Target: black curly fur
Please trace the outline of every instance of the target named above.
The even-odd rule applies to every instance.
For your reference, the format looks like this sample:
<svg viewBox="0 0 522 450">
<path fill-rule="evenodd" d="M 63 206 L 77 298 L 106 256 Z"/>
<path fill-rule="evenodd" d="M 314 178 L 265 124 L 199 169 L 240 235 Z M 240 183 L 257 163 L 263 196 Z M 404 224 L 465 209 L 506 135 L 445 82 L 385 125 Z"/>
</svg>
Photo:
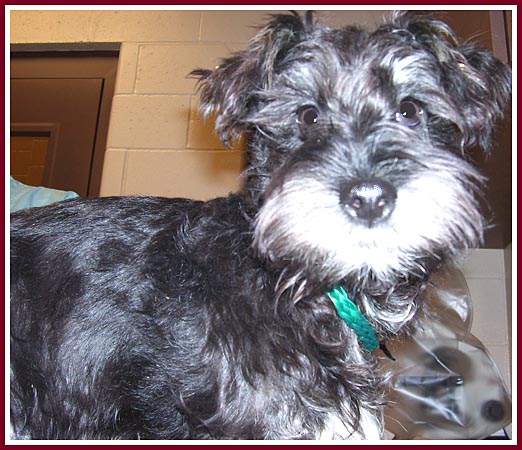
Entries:
<svg viewBox="0 0 522 450">
<path fill-rule="evenodd" d="M 299 407 L 304 402 L 336 410 L 340 394 L 356 405 L 363 399 L 373 403 L 379 393 L 361 388 L 372 375 L 372 367 L 350 368 L 341 364 L 348 344 L 346 335 L 330 304 L 305 301 L 297 309 L 282 301 L 274 311 L 273 297 L 278 274 L 266 271 L 251 247 L 253 211 L 237 195 L 207 203 L 155 198 L 125 198 L 73 200 L 47 207 L 23 211 L 12 215 L 11 258 L 11 364 L 16 377 L 12 386 L 12 411 L 15 427 L 23 435 L 26 427 L 32 438 L 47 439 L 107 438 L 144 439 L 191 439 L 220 437 L 251 439 L 270 437 L 313 438 L 311 431 L 321 424 L 320 416 Z M 299 415 L 301 429 L 294 435 L 278 435 L 283 431 L 271 428 L 270 417 L 286 413 Z"/>
</svg>

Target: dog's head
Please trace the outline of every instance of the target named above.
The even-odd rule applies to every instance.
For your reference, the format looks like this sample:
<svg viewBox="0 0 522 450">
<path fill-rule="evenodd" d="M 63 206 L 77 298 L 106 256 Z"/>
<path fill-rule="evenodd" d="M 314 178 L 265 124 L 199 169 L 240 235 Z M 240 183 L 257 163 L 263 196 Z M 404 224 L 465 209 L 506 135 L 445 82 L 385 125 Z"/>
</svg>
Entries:
<svg viewBox="0 0 522 450">
<path fill-rule="evenodd" d="M 383 282 L 395 280 L 399 273 L 423 273 L 426 260 L 439 260 L 480 241 L 483 225 L 477 198 L 482 178 L 466 160 L 465 149 L 477 143 L 487 149 L 494 123 L 501 115 L 510 95 L 510 69 L 491 55 L 468 44 L 460 44 L 450 29 L 443 23 L 425 16 L 408 13 L 395 14 L 390 22 L 371 32 L 354 27 L 334 30 L 318 25 L 310 13 L 303 15 L 278 15 L 253 39 L 247 49 L 227 59 L 213 71 L 194 71 L 199 78 L 203 113 L 216 115 L 216 129 L 226 143 L 243 132 L 249 132 L 250 180 L 246 187 L 263 203 L 255 223 L 255 246 L 271 262 L 297 267 L 328 280 L 377 278 Z"/>
</svg>

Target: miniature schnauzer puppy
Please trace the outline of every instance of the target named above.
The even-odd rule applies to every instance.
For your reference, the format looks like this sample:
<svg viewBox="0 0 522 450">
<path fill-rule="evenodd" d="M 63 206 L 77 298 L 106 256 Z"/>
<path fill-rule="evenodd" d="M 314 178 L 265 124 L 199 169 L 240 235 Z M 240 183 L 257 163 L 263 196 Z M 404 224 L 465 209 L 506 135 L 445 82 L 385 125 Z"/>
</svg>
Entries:
<svg viewBox="0 0 522 450">
<path fill-rule="evenodd" d="M 488 53 L 459 42 L 446 24 L 423 15 L 399 13 L 372 32 L 351 26 L 337 30 L 321 26 L 310 13 L 275 15 L 244 50 L 226 59 L 214 70 L 197 70 L 203 114 L 215 116 L 217 131 L 226 143 L 246 133 L 249 164 L 243 191 L 206 202 L 163 198 L 110 198 L 76 199 L 16 213 L 11 216 L 11 301 L 10 305 L 11 431 L 14 439 L 379 439 L 383 434 L 382 412 L 387 374 L 380 370 L 374 343 L 409 331 L 416 313 L 423 309 L 422 295 L 432 272 L 480 241 L 484 224 L 479 205 L 482 177 L 466 158 L 465 149 L 476 144 L 488 149 L 493 126 L 510 98 L 510 69 Z M 348 320 L 333 299 L 337 293 L 357 318 Z"/>
</svg>

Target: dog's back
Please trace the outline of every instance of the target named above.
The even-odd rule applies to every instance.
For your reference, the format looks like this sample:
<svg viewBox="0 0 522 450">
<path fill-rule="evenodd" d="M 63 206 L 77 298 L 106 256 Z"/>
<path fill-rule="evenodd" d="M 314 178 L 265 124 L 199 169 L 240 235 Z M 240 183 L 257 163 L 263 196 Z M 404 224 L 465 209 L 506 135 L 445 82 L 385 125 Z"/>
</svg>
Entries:
<svg viewBox="0 0 522 450">
<path fill-rule="evenodd" d="M 213 266 L 216 277 L 212 289 L 228 281 L 226 270 L 233 244 L 230 235 L 241 236 L 241 225 L 248 227 L 246 212 L 241 221 L 237 199 L 215 201 L 214 215 L 228 218 L 222 221 L 213 219 L 208 215 L 213 205 L 185 200 L 138 198 L 75 200 L 13 214 L 11 223 L 11 414 L 16 438 L 23 438 L 25 429 L 30 430 L 31 438 L 148 438 L 154 432 L 143 425 L 156 420 L 154 435 L 162 428 L 161 421 L 170 422 L 163 427 L 170 438 L 193 437 L 184 428 L 173 404 L 176 394 L 166 397 L 168 386 L 181 385 L 190 372 L 193 377 L 191 381 L 200 393 L 212 388 L 211 380 L 205 387 L 203 349 L 208 305 L 203 301 L 208 295 L 197 291 L 207 289 L 212 280 L 202 280 L 206 275 L 197 270 L 197 263 Z M 211 246 L 227 246 L 220 260 L 210 260 L 216 253 Z M 177 298 L 164 297 L 171 291 Z M 162 409 L 161 398 L 168 398 Z M 170 433 L 175 425 L 178 435 Z"/>
<path fill-rule="evenodd" d="M 13 439 L 199 439 L 224 437 L 249 439 L 314 438 L 320 425 L 329 421 L 337 426 L 324 432 L 336 435 L 342 422 L 334 412 L 351 397 L 342 398 L 339 386 L 370 377 L 371 367 L 344 373 L 342 356 L 350 344 L 339 336 L 340 321 L 324 299 L 302 303 L 299 310 L 286 300 L 274 305 L 278 277 L 264 270 L 252 247 L 252 215 L 247 202 L 235 195 L 205 203 L 170 199 L 136 198 L 75 200 L 11 215 L 11 416 Z M 307 395 L 311 401 L 330 404 L 319 421 L 314 410 L 300 406 Z M 360 411 L 360 420 L 368 422 L 373 437 L 378 436 L 378 425 L 366 411 Z M 371 405 L 380 395 L 378 390 L 362 395 Z M 319 345 L 308 335 L 315 332 Z M 334 377 L 324 367 L 339 373 Z M 343 426 L 347 437 L 353 432 Z"/>
</svg>

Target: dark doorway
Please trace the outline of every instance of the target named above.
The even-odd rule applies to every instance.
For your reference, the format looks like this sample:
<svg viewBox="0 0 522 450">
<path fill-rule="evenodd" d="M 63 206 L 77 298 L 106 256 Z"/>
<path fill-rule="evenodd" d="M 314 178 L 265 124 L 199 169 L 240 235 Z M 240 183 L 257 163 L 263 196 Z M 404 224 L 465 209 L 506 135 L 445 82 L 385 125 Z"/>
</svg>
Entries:
<svg viewBox="0 0 522 450">
<path fill-rule="evenodd" d="M 110 112 L 115 82 L 118 57 L 118 51 L 65 51 L 56 49 L 44 51 L 38 46 L 30 49 L 13 46 L 11 50 L 11 108 L 11 175 L 23 183 L 76 192 L 82 196 L 95 196 L 99 194 Z"/>
</svg>

